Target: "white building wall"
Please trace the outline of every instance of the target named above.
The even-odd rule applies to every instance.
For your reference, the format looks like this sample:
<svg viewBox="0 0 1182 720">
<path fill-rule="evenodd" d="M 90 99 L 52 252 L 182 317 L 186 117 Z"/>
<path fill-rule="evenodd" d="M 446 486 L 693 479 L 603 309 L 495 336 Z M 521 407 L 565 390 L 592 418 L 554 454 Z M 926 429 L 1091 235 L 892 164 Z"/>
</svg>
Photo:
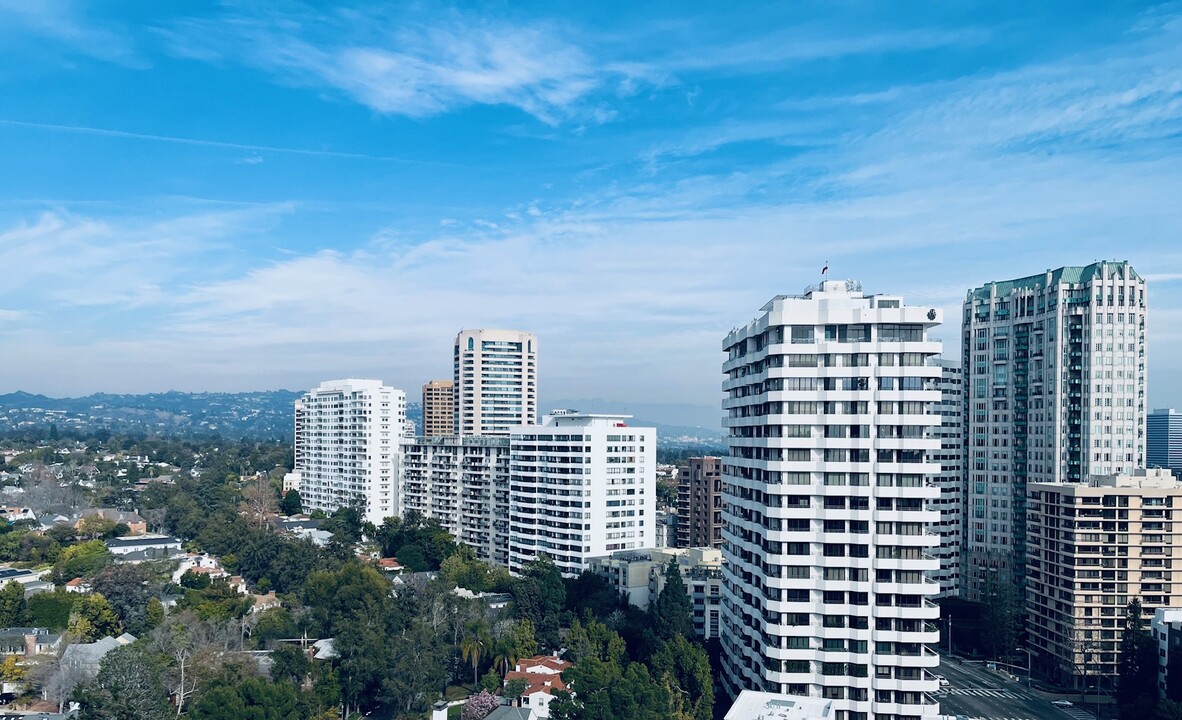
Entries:
<svg viewBox="0 0 1182 720">
<path fill-rule="evenodd" d="M 366 520 L 380 524 L 384 518 L 397 513 L 397 488 L 406 422 L 406 399 L 403 391 L 387 386 L 377 380 L 346 379 L 324 382 L 295 402 L 295 472 L 299 474 L 300 491 L 305 511 L 318 510 L 330 513 L 341 507 L 364 504 Z"/>
<path fill-rule="evenodd" d="M 962 511 L 965 488 L 963 461 L 962 373 L 958 364 L 944 360 L 938 363 L 941 369 L 940 387 L 941 401 L 937 411 L 940 416 L 940 426 L 937 433 L 941 443 L 939 453 L 931 455 L 932 460 L 941 463 L 941 472 L 935 480 L 940 492 L 932 507 L 940 514 L 940 520 L 936 530 L 941 544 L 934 550 L 941 566 L 932 577 L 940 586 L 940 598 L 958 595 L 960 581 L 962 528 L 964 519 Z"/>
<path fill-rule="evenodd" d="M 576 576 L 585 568 L 587 559 L 621 550 L 651 547 L 655 541 L 656 505 L 656 431 L 652 428 L 626 426 L 627 416 L 586 414 L 570 411 L 556 411 L 545 418 L 543 424 L 515 428 L 511 435 L 510 491 L 508 500 L 509 568 L 518 573 L 524 564 L 545 552 L 567 576 Z"/>
<path fill-rule="evenodd" d="M 722 617 L 723 681 L 732 695 L 749 688 L 822 698 L 832 701 L 835 720 L 868 720 L 881 717 L 930 717 L 938 714 L 933 675 L 939 659 L 928 647 L 937 642 L 938 607 L 929 599 L 939 588 L 928 576 L 937 570 L 938 513 L 930 506 L 941 494 L 934 481 L 942 467 L 930 457 L 940 452 L 940 368 L 932 361 L 942 350 L 939 342 L 927 340 L 927 332 L 941 321 L 938 309 L 904 306 L 900 297 L 864 296 L 856 282 L 829 281 L 799 297 L 780 296 L 769 302 L 755 320 L 731 331 L 725 339 L 724 426 L 728 432 L 729 456 L 723 458 L 724 552 Z"/>
</svg>

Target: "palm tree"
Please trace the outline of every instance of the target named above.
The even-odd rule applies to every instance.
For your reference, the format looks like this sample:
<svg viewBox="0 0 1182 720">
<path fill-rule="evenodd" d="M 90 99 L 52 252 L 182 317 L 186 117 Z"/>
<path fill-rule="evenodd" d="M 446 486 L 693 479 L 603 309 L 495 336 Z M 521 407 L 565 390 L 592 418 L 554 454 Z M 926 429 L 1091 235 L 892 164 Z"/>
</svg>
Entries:
<svg viewBox="0 0 1182 720">
<path fill-rule="evenodd" d="M 471 659 L 473 668 L 474 678 L 474 685 L 478 683 L 478 679 L 477 674 L 479 661 L 485 647 L 485 641 L 481 632 L 473 632 L 475 633 L 465 635 L 460 644 L 461 653 L 464 660 Z"/>
</svg>

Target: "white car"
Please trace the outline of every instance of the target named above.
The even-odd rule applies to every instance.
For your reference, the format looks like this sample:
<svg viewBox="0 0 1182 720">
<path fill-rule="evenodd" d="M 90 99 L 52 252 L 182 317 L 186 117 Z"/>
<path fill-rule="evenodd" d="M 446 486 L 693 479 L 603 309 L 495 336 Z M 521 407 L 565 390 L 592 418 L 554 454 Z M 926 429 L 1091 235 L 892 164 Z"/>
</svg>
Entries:
<svg viewBox="0 0 1182 720">
<path fill-rule="evenodd" d="M 934 675 L 934 678 L 938 680 L 941 687 L 949 685 L 949 682 L 945 676 L 941 675 Z"/>
<path fill-rule="evenodd" d="M 1072 707 L 1073 703 L 1069 701 L 1065 700 L 1054 700 L 1051 704 L 1056 707 L 1063 708 Z"/>
</svg>

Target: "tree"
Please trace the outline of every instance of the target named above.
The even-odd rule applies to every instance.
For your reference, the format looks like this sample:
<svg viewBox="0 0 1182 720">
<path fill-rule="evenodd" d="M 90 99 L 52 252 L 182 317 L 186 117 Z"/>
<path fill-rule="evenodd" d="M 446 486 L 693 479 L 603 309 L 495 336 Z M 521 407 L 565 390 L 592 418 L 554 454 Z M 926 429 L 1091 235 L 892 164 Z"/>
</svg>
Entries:
<svg viewBox="0 0 1182 720">
<path fill-rule="evenodd" d="M 149 628 L 147 614 L 147 607 L 151 594 L 146 585 L 150 578 L 149 572 L 144 565 L 115 564 L 103 569 L 92 581 L 93 591 L 103 594 L 117 615 L 124 630 L 138 636 L 146 633 Z"/>
<path fill-rule="evenodd" d="M 149 629 L 153 629 L 159 626 L 163 622 L 165 615 L 163 604 L 157 597 L 151 597 L 147 603 L 145 612 L 146 618 L 146 624 Z"/>
<path fill-rule="evenodd" d="M 27 599 L 27 607 L 30 624 L 35 627 L 43 627 L 55 630 L 62 630 L 67 627 L 74 603 L 83 595 L 67 592 L 64 588 L 60 587 L 53 592 L 38 593 Z"/>
<path fill-rule="evenodd" d="M 382 696 L 402 712 L 425 711 L 439 695 L 445 683 L 448 650 L 440 640 L 439 635 L 424 623 L 416 622 L 404 631 L 390 638 L 391 662 L 382 685 Z"/>
<path fill-rule="evenodd" d="M 74 605 L 67 630 L 68 634 L 82 642 L 93 642 L 103 637 L 120 635 L 121 631 L 118 617 L 104 596 L 99 593 L 90 593 L 82 596 Z"/>
<path fill-rule="evenodd" d="M 505 698 L 510 698 L 512 702 L 517 702 L 530 685 L 522 678 L 518 677 L 504 682 L 503 694 Z"/>
<path fill-rule="evenodd" d="M 478 687 L 483 690 L 491 692 L 495 692 L 502 688 L 503 680 L 502 676 L 494 668 L 490 668 L 481 678 Z"/>
<path fill-rule="evenodd" d="M 216 677 L 228 659 L 227 651 L 238 648 L 238 632 L 236 623 L 202 619 L 192 611 L 183 611 L 167 618 L 165 622 L 153 631 L 150 638 L 152 648 L 170 663 L 164 668 L 163 679 L 170 692 L 176 699 L 178 715 L 183 711 L 188 698 L 193 695 L 204 680 Z"/>
<path fill-rule="evenodd" d="M 466 661 L 470 660 L 473 668 L 473 684 L 478 683 L 478 667 L 480 659 L 488 648 L 492 645 L 492 640 L 484 623 L 480 622 L 469 627 L 462 640 L 460 646 L 462 658 Z"/>
<path fill-rule="evenodd" d="M 76 697 L 80 703 L 79 720 L 166 720 L 171 714 L 167 699 L 168 695 L 160 680 L 160 668 L 147 648 L 141 642 L 112 649 L 103 659 L 94 684 L 81 688 Z"/>
<path fill-rule="evenodd" d="M 709 720 L 713 718 L 714 695 L 712 671 L 707 653 L 695 643 L 691 642 L 683 635 L 677 635 L 670 639 L 663 641 L 650 662 L 653 676 L 660 679 L 674 690 L 670 697 L 680 700 L 682 690 L 689 703 L 684 712 L 694 720 Z"/>
<path fill-rule="evenodd" d="M 544 554 L 524 565 L 522 576 L 515 580 L 512 590 L 517 618 L 528 620 L 535 626 L 539 645 L 555 650 L 561 643 L 559 624 L 565 600 L 565 586 L 559 569 L 548 556 Z"/>
<path fill-rule="evenodd" d="M 62 551 L 55 565 L 55 580 L 62 584 L 76 577 L 91 578 L 113 561 L 113 557 L 101 540 L 92 540 L 69 547 Z"/>
<path fill-rule="evenodd" d="M 289 490 L 284 494 L 280 504 L 280 509 L 284 515 L 294 515 L 302 513 L 302 498 L 298 490 L 293 488 Z"/>
<path fill-rule="evenodd" d="M 981 634 L 983 649 L 988 657 L 1001 659 L 1010 655 L 1017 646 L 1024 622 L 1024 604 L 1019 598 L 1016 584 L 998 578 L 996 573 L 990 573 L 985 588 L 988 599 L 983 619 L 985 627 L 991 628 L 989 632 Z"/>
<path fill-rule="evenodd" d="M 257 480 L 247 485 L 242 491 L 243 503 L 243 510 L 253 524 L 257 527 L 262 527 L 268 516 L 275 515 L 279 507 L 276 492 L 264 476 L 260 476 Z"/>
<path fill-rule="evenodd" d="M 15 581 L 9 581 L 0 592 L 0 627 L 9 628 L 23 626 L 27 613 L 27 606 L 23 586 Z"/>
<path fill-rule="evenodd" d="M 273 683 L 260 678 L 248 678 L 236 683 L 219 685 L 209 690 L 192 707 L 189 716 L 195 720 L 300 720 L 300 695 L 291 683 Z"/>
<path fill-rule="evenodd" d="M 461 714 L 461 720 L 482 720 L 496 709 L 500 704 L 499 700 L 487 690 L 482 691 L 469 697 L 463 706 Z"/>
<path fill-rule="evenodd" d="M 305 652 L 299 647 L 292 645 L 279 645 L 271 653 L 271 679 L 275 682 L 290 682 L 297 686 L 301 686 L 311 671 L 311 662 Z"/>
<path fill-rule="evenodd" d="M 1148 696 L 1151 700 L 1156 698 L 1157 662 L 1156 644 L 1146 628 L 1142 614 L 1142 606 L 1139 600 L 1133 600 L 1127 607 L 1120 644 L 1116 698 L 1122 709 L 1122 716 L 1141 717 L 1140 713 L 1134 714 L 1124 708 L 1132 708 L 1142 696 Z"/>
<path fill-rule="evenodd" d="M 693 619 L 693 607 L 675 559 L 670 561 L 665 570 L 665 584 L 655 603 L 650 603 L 653 617 L 653 627 L 658 639 L 667 640 L 679 635 L 689 638 L 694 636 Z"/>
<path fill-rule="evenodd" d="M 0 661 L 0 679 L 7 683 L 15 683 L 23 681 L 26 675 L 25 668 L 18 661 L 18 656 L 14 654 L 4 656 L 3 661 Z"/>
</svg>

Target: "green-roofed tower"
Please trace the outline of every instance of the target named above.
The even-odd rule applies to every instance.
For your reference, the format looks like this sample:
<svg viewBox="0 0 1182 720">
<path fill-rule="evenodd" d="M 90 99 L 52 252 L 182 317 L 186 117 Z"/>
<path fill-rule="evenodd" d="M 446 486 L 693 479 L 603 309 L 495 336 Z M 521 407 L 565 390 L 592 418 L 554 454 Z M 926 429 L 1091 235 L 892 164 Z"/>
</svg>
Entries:
<svg viewBox="0 0 1182 720">
<path fill-rule="evenodd" d="M 1132 471 L 1145 465 L 1146 313 L 1146 283 L 1126 261 L 1103 261 L 1084 266 L 1069 266 L 1013 280 L 991 282 L 968 291 L 963 308 L 964 502 L 962 593 L 973 600 L 989 601 L 989 591 L 1003 583 L 1042 583 L 1042 564 L 1054 561 L 1048 548 L 1026 547 L 1026 487 L 1031 482 L 1085 482 L 1092 476 Z M 1031 626 L 1031 641 L 1038 647 L 1039 637 L 1062 629 Z M 1033 607 L 1029 617 L 1043 617 Z"/>
</svg>

